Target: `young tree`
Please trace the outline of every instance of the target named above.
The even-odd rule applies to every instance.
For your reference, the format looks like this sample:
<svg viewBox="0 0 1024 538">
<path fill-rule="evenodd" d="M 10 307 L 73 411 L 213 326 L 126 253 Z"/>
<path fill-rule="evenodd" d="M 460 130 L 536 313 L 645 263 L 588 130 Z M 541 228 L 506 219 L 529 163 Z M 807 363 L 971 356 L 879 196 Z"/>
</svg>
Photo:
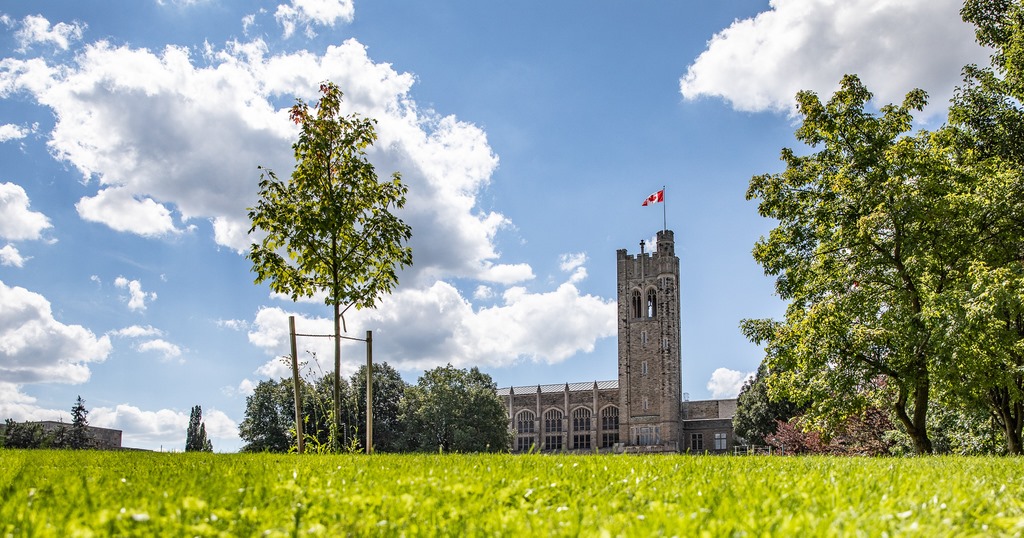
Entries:
<svg viewBox="0 0 1024 538">
<path fill-rule="evenodd" d="M 208 439 L 206 431 L 205 424 L 202 420 L 202 411 L 201 406 L 195 405 L 191 411 L 189 424 L 187 429 L 185 451 L 188 452 L 213 452 L 212 441 Z"/>
<path fill-rule="evenodd" d="M 911 91 L 901 106 L 887 105 L 878 117 L 864 111 L 871 95 L 856 76 L 847 75 L 837 93 L 825 104 L 812 92 L 800 92 L 796 98 L 803 121 L 795 136 L 818 151 L 804 157 L 784 148 L 785 172 L 753 177 L 747 199 L 759 199 L 759 213 L 779 224 L 755 245 L 754 256 L 768 274 L 776 276 L 776 292 L 789 303 L 784 321 L 746 320 L 742 328 L 750 340 L 765 345 L 768 365 L 774 372 L 769 383 L 770 393 L 808 407 L 804 418 L 821 430 L 836 430 L 847 418 L 863 412 L 874 398 L 885 403 L 911 438 L 918 453 L 932 452 L 926 420 L 934 366 L 947 351 L 939 343 L 940 330 L 935 315 L 936 298 L 963 275 L 971 252 L 969 208 L 959 204 L 960 196 L 971 191 L 976 179 L 951 160 L 945 144 L 927 131 L 910 136 L 912 111 L 925 106 L 924 91 Z"/>
<path fill-rule="evenodd" d="M 72 426 L 68 433 L 66 442 L 68 447 L 72 449 L 83 449 L 91 446 L 91 437 L 88 430 L 88 422 L 87 418 L 88 412 L 84 404 L 84 399 L 79 395 L 74 406 L 71 408 L 72 420 Z"/>
<path fill-rule="evenodd" d="M 510 450 L 511 434 L 508 428 L 506 411 L 496 393 L 496 387 L 489 375 L 482 373 L 475 367 L 469 370 L 455 368 L 450 365 L 426 371 L 415 386 L 409 387 L 406 392 L 405 411 L 406 430 L 410 449 L 432 452 L 440 451 L 471 452 L 498 452 Z"/>
<path fill-rule="evenodd" d="M 335 340 L 334 383 L 335 428 L 339 426 L 341 418 L 340 340 L 344 310 L 350 307 L 373 308 L 381 294 L 390 293 L 398 283 L 398 269 L 412 264 L 411 248 L 404 245 L 411 237 L 411 228 L 391 212 L 404 206 L 407 190 L 396 171 L 389 181 L 380 182 L 364 151 L 377 139 L 373 120 L 341 113 L 342 92 L 334 83 L 326 82 L 319 87 L 322 95 L 314 111 L 301 99 L 291 109 L 291 119 L 301 127 L 299 139 L 293 146 L 297 165 L 286 182 L 279 179 L 273 171 L 265 170 L 261 176 L 258 204 L 249 209 L 250 233 L 261 232 L 264 238 L 252 246 L 247 256 L 252 262 L 257 284 L 269 280 L 272 290 L 289 296 L 294 300 L 322 293 L 333 310 Z"/>
</svg>

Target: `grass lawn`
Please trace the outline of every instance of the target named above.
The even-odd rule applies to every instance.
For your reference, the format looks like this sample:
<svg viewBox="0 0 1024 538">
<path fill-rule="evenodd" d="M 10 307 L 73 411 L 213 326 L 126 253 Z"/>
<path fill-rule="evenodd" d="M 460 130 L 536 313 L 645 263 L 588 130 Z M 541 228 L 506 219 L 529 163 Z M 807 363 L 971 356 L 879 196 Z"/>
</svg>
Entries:
<svg viewBox="0 0 1024 538">
<path fill-rule="evenodd" d="M 943 457 L 892 459 L 810 457 L 463 455 L 361 455 L 175 454 L 138 452 L 0 451 L 0 533 L 4 536 L 337 536 L 341 535 L 420 536 L 516 535 L 521 536 L 830 536 L 1008 536 L 1024 534 L 1024 459 Z"/>
</svg>

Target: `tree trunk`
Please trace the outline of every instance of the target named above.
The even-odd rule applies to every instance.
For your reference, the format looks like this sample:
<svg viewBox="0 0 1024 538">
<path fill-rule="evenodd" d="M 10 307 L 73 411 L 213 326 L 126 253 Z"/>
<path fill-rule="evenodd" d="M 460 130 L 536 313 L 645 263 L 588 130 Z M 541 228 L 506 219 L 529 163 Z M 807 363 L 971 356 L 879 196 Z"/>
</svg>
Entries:
<svg viewBox="0 0 1024 538">
<path fill-rule="evenodd" d="M 1019 455 L 1023 453 L 1022 440 L 1022 428 L 1024 428 L 1024 404 L 1013 401 L 1008 390 L 1004 387 L 988 390 L 988 404 L 997 422 L 1003 429 L 1008 453 L 1012 455 Z"/>
<path fill-rule="evenodd" d="M 914 385 L 914 401 L 913 418 L 907 413 L 907 402 L 909 395 L 906 388 L 901 385 L 899 389 L 899 395 L 895 408 L 896 414 L 914 443 L 915 452 L 919 455 L 932 454 L 932 444 L 928 436 L 926 423 L 929 385 L 927 379 Z"/>
</svg>

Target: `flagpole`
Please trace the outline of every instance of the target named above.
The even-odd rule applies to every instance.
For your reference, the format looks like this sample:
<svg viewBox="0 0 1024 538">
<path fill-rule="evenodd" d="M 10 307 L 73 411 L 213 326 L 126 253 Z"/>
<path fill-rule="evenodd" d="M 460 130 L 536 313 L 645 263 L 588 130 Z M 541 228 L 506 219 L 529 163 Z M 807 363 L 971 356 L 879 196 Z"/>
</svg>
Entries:
<svg viewBox="0 0 1024 538">
<path fill-rule="evenodd" d="M 663 231 L 667 231 L 667 197 L 666 186 L 663 185 Z"/>
</svg>

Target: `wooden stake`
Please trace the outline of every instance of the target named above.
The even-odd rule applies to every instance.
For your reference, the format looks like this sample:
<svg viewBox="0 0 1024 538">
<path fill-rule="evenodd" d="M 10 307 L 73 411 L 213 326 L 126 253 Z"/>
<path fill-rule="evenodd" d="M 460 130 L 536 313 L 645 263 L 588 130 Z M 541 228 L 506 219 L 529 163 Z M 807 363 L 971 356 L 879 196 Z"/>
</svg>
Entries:
<svg viewBox="0 0 1024 538">
<path fill-rule="evenodd" d="M 372 331 L 367 330 L 366 333 L 366 417 L 366 454 L 373 454 L 373 422 L 372 395 L 373 391 L 372 384 Z"/>
<path fill-rule="evenodd" d="M 295 318 L 294 316 L 289 316 L 289 330 L 292 364 L 294 394 L 295 412 L 297 443 L 297 450 L 299 454 L 304 454 L 304 439 L 302 413 L 301 392 L 301 386 L 298 369 Z"/>
</svg>

